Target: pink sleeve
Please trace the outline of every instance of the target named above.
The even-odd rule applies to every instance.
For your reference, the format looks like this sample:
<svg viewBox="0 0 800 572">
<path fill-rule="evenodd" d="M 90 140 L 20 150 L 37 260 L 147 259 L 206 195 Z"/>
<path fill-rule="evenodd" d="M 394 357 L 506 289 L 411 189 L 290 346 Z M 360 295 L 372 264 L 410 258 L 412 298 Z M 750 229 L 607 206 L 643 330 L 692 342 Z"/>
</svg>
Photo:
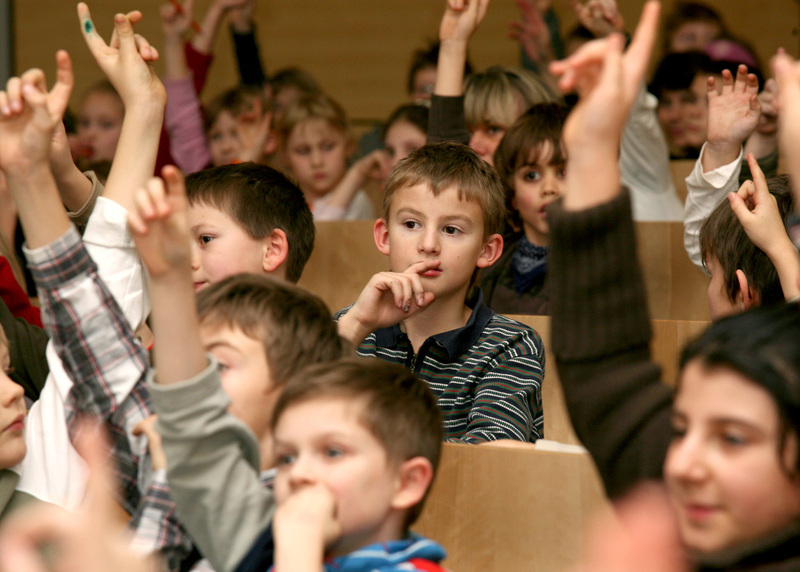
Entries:
<svg viewBox="0 0 800 572">
<path fill-rule="evenodd" d="M 207 166 L 211 159 L 203 130 L 202 112 L 199 100 L 195 91 L 191 74 L 182 80 L 169 80 L 164 82 L 167 92 L 167 103 L 165 113 L 165 127 L 169 136 L 171 153 L 177 165 L 187 174 L 199 171 Z"/>
</svg>

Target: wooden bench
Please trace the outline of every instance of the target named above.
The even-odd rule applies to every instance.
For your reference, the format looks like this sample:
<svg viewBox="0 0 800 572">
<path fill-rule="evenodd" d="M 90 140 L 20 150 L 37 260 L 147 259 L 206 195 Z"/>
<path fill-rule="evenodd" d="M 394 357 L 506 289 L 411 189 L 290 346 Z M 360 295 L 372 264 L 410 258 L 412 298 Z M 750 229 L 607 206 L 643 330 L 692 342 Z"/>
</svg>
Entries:
<svg viewBox="0 0 800 572">
<path fill-rule="evenodd" d="M 588 454 L 535 451 L 531 446 L 516 448 L 486 445 L 466 445 L 445 443 L 437 477 L 420 520 L 411 528 L 443 544 L 449 554 L 445 564 L 449 569 L 460 572 L 516 570 L 553 572 L 566 570 L 580 558 L 584 532 L 590 518 L 599 509 L 610 506 L 606 500 L 600 479 Z"/>
</svg>

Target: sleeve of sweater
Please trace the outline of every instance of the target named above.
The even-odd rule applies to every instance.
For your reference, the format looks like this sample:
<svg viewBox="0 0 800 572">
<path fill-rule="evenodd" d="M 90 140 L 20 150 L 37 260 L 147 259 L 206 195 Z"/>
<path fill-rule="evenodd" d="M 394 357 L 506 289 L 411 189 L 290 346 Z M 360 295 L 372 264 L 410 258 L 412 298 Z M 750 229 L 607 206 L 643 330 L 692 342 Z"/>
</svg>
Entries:
<svg viewBox="0 0 800 572">
<path fill-rule="evenodd" d="M 466 125 L 464 106 L 464 96 L 439 96 L 434 94 L 431 99 L 431 105 L 427 138 L 427 143 L 438 143 L 447 141 L 468 144 L 470 139 L 470 134 Z"/>
<path fill-rule="evenodd" d="M 188 175 L 204 168 L 209 164 L 211 159 L 203 130 L 203 122 L 201 105 L 194 87 L 194 83 L 191 75 L 183 79 L 164 82 L 167 93 L 167 103 L 165 111 L 165 128 L 169 134 L 171 152 L 176 164 Z"/>
<path fill-rule="evenodd" d="M 237 33 L 231 26 L 231 32 L 241 83 L 245 85 L 251 85 L 260 87 L 264 85 L 267 79 L 264 67 L 260 56 L 260 52 L 255 33 L 255 23 L 249 33 Z"/>
<path fill-rule="evenodd" d="M 570 416 L 577 435 L 592 455 L 603 479 L 607 493 L 612 497 L 620 495 L 642 480 L 661 478 L 664 459 L 671 436 L 670 413 L 672 398 L 670 389 L 661 382 L 661 370 L 651 359 L 649 345 L 651 334 L 642 276 L 637 262 L 635 232 L 628 193 L 624 192 L 611 202 L 588 210 L 571 212 L 563 210 L 560 201 L 550 207 L 551 245 L 549 277 L 552 300 L 552 342 Z"/>
</svg>

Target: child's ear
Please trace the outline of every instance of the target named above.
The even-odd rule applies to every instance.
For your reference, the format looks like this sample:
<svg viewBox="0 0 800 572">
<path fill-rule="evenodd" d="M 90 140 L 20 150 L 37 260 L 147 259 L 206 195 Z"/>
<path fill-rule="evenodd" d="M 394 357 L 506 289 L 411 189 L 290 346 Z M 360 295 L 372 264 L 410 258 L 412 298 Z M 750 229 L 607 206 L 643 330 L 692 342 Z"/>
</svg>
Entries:
<svg viewBox="0 0 800 572">
<path fill-rule="evenodd" d="M 284 230 L 275 228 L 268 236 L 263 239 L 263 250 L 262 267 L 265 272 L 270 273 L 276 272 L 283 264 L 287 259 L 289 250 L 288 239 Z"/>
<path fill-rule="evenodd" d="M 479 268 L 485 268 L 491 266 L 502 255 L 503 249 L 503 237 L 499 234 L 492 234 L 485 244 L 476 265 Z"/>
<path fill-rule="evenodd" d="M 380 218 L 375 222 L 373 230 L 374 238 L 378 251 L 385 255 L 390 255 L 390 250 L 388 224 L 383 218 Z"/>
<path fill-rule="evenodd" d="M 741 269 L 737 269 L 735 273 L 739 286 L 739 291 L 736 295 L 735 305 L 743 311 L 759 305 L 761 302 L 759 293 L 749 286 L 748 280 L 745 274 Z"/>
<path fill-rule="evenodd" d="M 408 510 L 423 500 L 433 479 L 433 468 L 431 462 L 425 457 L 415 457 L 402 463 L 398 469 L 396 490 L 392 500 L 392 508 L 399 510 Z"/>
</svg>

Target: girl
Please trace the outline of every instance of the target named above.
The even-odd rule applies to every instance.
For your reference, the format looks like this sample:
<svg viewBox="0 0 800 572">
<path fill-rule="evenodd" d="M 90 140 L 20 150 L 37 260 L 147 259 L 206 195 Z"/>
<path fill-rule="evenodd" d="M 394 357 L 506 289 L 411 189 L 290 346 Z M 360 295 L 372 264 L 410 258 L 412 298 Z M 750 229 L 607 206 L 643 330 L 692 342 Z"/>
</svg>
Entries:
<svg viewBox="0 0 800 572">
<path fill-rule="evenodd" d="M 494 156 L 494 165 L 506 187 L 508 212 L 513 233 L 507 237 L 503 254 L 497 262 L 481 274 L 479 284 L 483 290 L 486 304 L 498 313 L 534 315 L 547 314 L 549 310 L 548 297 L 544 287 L 546 273 L 549 236 L 546 207 L 562 194 L 566 169 L 566 155 L 561 138 L 562 127 L 567 115 L 567 108 L 555 103 L 545 103 L 534 106 L 517 120 L 502 140 Z"/>
<path fill-rule="evenodd" d="M 297 182 L 311 208 L 316 220 L 352 220 L 373 218 L 374 213 L 371 201 L 362 188 L 367 179 L 371 177 L 380 178 L 385 171 L 386 157 L 385 151 L 378 150 L 358 160 L 348 170 L 347 161 L 355 146 L 349 134 L 349 123 L 345 112 L 339 104 L 325 94 L 303 96 L 289 104 L 277 121 L 276 129 L 280 152 L 284 163 Z"/>
<path fill-rule="evenodd" d="M 392 170 L 398 162 L 426 143 L 426 138 L 428 123 L 429 110 L 427 106 L 416 104 L 407 104 L 401 106 L 394 111 L 384 125 L 383 130 L 383 141 L 388 157 L 388 169 Z"/>
<path fill-rule="evenodd" d="M 124 107 L 121 99 L 117 92 L 109 81 L 105 80 L 95 85 L 87 91 L 82 99 L 78 116 L 77 135 L 79 150 L 79 156 L 74 158 L 79 165 L 113 160 L 121 130 L 124 112 Z"/>
</svg>

